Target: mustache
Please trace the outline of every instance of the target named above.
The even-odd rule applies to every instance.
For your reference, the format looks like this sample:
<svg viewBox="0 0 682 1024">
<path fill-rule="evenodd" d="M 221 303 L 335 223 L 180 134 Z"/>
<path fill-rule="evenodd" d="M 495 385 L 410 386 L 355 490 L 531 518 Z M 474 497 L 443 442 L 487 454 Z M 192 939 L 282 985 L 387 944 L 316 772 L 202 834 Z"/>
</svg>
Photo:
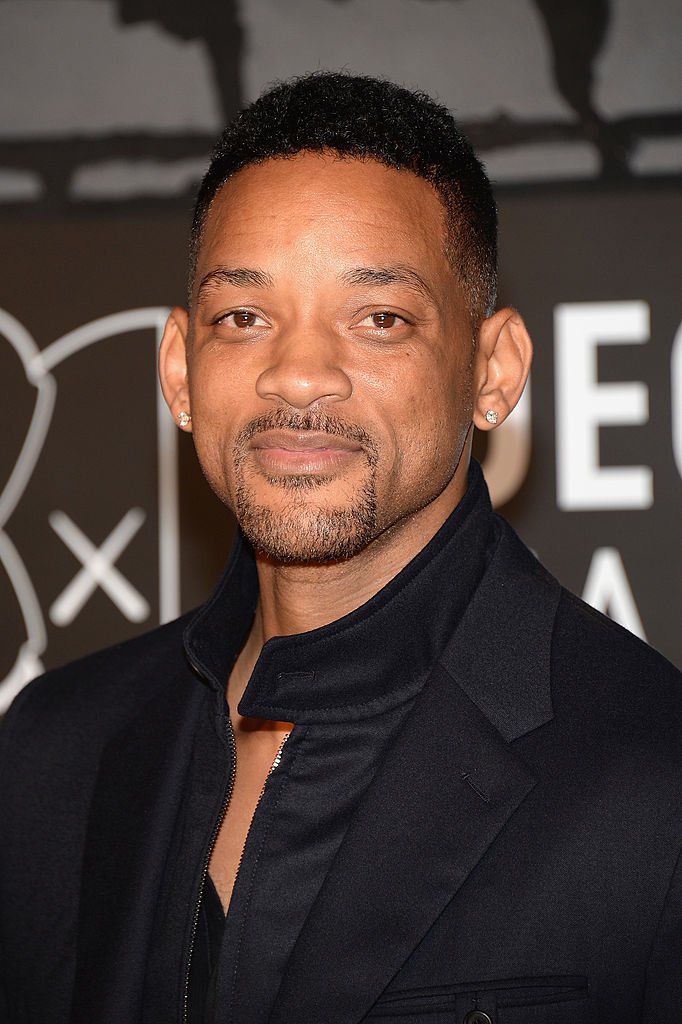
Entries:
<svg viewBox="0 0 682 1024">
<path fill-rule="evenodd" d="M 257 435 L 272 430 L 290 430 L 294 432 L 313 431 L 347 439 L 361 446 L 365 451 L 371 464 L 375 462 L 378 455 L 378 445 L 369 433 L 357 424 L 350 423 L 322 411 L 310 411 L 298 413 L 282 408 L 274 409 L 251 420 L 238 433 L 235 443 L 236 450 L 243 450 L 250 440 Z"/>
</svg>

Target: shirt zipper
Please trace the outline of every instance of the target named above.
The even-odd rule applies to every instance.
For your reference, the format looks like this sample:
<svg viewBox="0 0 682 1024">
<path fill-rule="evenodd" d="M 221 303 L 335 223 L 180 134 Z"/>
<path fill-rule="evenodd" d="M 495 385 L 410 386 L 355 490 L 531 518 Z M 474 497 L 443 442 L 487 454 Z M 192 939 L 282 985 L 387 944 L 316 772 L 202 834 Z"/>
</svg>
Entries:
<svg viewBox="0 0 682 1024">
<path fill-rule="evenodd" d="M 235 880 L 233 890 L 236 885 L 236 881 L 240 871 L 252 825 L 261 802 L 265 793 L 269 778 L 279 765 L 281 761 L 284 746 L 290 736 L 290 732 L 284 735 L 280 743 L 274 759 L 269 769 L 256 803 L 249 826 L 244 843 L 241 850 L 235 875 Z"/>
<path fill-rule="evenodd" d="M 183 1024 L 187 1024 L 190 975 L 192 959 L 196 938 L 203 894 L 211 856 L 223 821 L 231 800 L 235 782 L 236 772 L 236 742 L 229 712 L 226 716 L 228 741 L 232 757 L 230 776 L 220 813 L 212 831 L 202 871 L 198 895 L 193 918 L 188 953 L 184 987 L 182 1019 Z"/>
<path fill-rule="evenodd" d="M 228 786 L 219 816 L 212 832 L 202 872 L 198 896 L 193 917 L 185 978 L 182 1022 L 186 1024 L 188 1017 L 188 1005 L 191 964 L 204 890 L 209 868 L 210 859 L 233 794 L 237 767 L 236 744 L 233 725 L 229 713 L 227 717 L 227 730 L 232 759 L 232 764 Z M 248 838 L 255 815 L 264 795 L 269 778 L 280 764 L 284 747 L 290 735 L 289 731 L 283 737 L 265 779 L 257 801 L 240 855 L 235 876 L 235 885 L 243 859 Z"/>
</svg>

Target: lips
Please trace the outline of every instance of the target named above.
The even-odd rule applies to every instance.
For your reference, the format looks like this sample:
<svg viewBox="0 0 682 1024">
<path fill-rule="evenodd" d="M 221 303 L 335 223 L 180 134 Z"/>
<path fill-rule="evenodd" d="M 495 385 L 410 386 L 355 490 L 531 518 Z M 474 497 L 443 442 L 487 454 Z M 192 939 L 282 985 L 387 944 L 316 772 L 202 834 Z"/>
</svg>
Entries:
<svg viewBox="0 0 682 1024">
<path fill-rule="evenodd" d="M 296 453 L 328 451 L 349 452 L 362 451 L 361 446 L 357 442 L 344 437 L 320 432 L 306 431 L 297 432 L 287 431 L 269 431 L 252 438 L 251 447 L 257 450 L 268 450 L 277 449 Z"/>
<path fill-rule="evenodd" d="M 341 436 L 312 431 L 294 431 L 274 430 L 261 433 L 252 438 L 249 445 L 255 456 L 258 463 L 269 473 L 281 474 L 292 473 L 303 474 L 308 473 L 329 472 L 364 450 L 357 441 Z"/>
</svg>

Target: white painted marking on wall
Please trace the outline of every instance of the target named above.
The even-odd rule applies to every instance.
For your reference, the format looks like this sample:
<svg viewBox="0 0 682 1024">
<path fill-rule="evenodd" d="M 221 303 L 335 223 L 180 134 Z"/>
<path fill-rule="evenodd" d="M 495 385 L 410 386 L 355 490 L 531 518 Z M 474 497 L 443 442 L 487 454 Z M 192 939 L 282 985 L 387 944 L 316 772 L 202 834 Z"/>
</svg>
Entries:
<svg viewBox="0 0 682 1024">
<path fill-rule="evenodd" d="M 147 514 L 140 508 L 132 508 L 124 516 L 100 547 L 96 547 L 64 511 L 55 510 L 48 517 L 51 526 L 60 538 L 82 564 L 81 569 L 53 603 L 49 611 L 50 618 L 57 626 L 66 626 L 73 622 L 88 600 L 99 586 L 130 622 L 142 622 L 151 614 L 148 602 L 125 576 L 113 565 L 143 524 Z"/>
<path fill-rule="evenodd" d="M 158 539 L 159 574 L 159 622 L 164 623 L 178 617 L 180 612 L 180 540 L 178 473 L 177 428 L 168 410 L 160 387 L 158 387 L 156 404 L 158 457 L 158 502 L 159 516 Z M 157 350 L 161 343 L 166 317 L 157 324 Z"/>
<path fill-rule="evenodd" d="M 558 508 L 566 510 L 650 508 L 653 503 L 653 472 L 649 466 L 602 466 L 600 462 L 599 429 L 603 426 L 645 425 L 649 418 L 649 394 L 647 385 L 641 381 L 603 382 L 598 381 L 597 352 L 599 345 L 645 344 L 650 338 L 650 311 L 647 303 L 641 301 L 561 303 L 555 307 L 555 380 L 557 495 Z"/>
<path fill-rule="evenodd" d="M 4 567 L 13 588 L 24 623 L 27 639 L 18 649 L 14 664 L 0 685 L 0 715 L 5 712 L 14 698 L 29 681 L 44 670 L 41 657 L 45 650 L 47 642 L 45 624 L 36 593 L 25 565 L 9 536 L 0 529 L 0 561 Z"/>
<path fill-rule="evenodd" d="M 0 683 L 0 715 L 24 685 L 44 670 L 42 660 L 47 642 L 46 624 L 37 594 L 24 563 L 13 543 L 3 528 L 19 503 L 40 457 L 50 425 L 57 395 L 57 383 L 50 371 L 70 356 L 90 345 L 128 331 L 155 329 L 158 344 L 169 311 L 167 307 L 146 307 L 104 316 L 71 331 L 41 350 L 24 326 L 5 310 L 0 309 L 0 332 L 13 348 L 21 361 L 27 379 L 37 390 L 36 402 L 28 431 L 15 465 L 0 495 L 0 563 L 4 566 L 24 621 L 27 639 L 17 653 L 14 666 Z M 180 610 L 179 527 L 177 484 L 177 437 L 175 427 L 158 390 L 157 395 L 157 414 L 159 461 L 158 513 L 159 523 L 159 609 L 162 622 L 177 616 Z M 142 621 L 149 616 L 149 603 L 112 564 L 120 553 L 103 545 L 99 550 L 72 524 L 73 530 L 67 526 L 66 533 L 89 565 L 90 572 L 83 571 L 76 597 L 85 589 L 88 597 L 96 585 L 102 586 L 112 599 L 132 621 Z M 70 613 L 68 600 L 65 609 L 57 606 L 57 616 Z M 64 523 L 58 516 L 56 522 L 63 527 Z"/>
</svg>

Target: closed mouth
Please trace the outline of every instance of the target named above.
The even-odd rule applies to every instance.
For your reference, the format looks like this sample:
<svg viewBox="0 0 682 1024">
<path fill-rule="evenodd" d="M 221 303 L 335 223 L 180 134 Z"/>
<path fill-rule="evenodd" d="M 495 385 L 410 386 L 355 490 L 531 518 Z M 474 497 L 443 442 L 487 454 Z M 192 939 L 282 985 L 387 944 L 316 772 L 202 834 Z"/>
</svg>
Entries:
<svg viewBox="0 0 682 1024">
<path fill-rule="evenodd" d="M 313 453 L 333 452 L 342 454 L 362 451 L 362 447 L 358 442 L 342 436 L 312 431 L 267 431 L 259 434 L 252 438 L 249 445 L 252 449 L 265 451 L 272 450 L 302 454 Z"/>
</svg>

